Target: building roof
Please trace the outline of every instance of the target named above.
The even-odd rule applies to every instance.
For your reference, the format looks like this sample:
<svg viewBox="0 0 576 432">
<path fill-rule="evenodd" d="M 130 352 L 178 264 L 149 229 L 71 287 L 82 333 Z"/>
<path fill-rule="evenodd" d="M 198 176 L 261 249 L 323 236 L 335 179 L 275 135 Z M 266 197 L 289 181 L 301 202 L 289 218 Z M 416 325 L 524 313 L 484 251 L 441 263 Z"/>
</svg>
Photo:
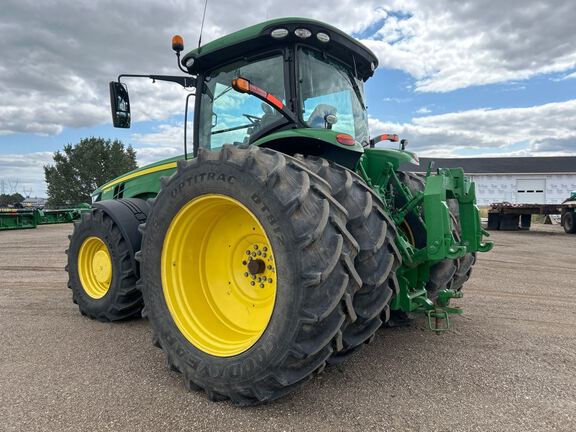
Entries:
<svg viewBox="0 0 576 432">
<path fill-rule="evenodd" d="M 419 167 L 412 165 L 404 165 L 400 169 L 417 172 L 425 172 L 430 161 L 434 161 L 434 168 L 455 168 L 459 167 L 463 168 L 466 174 L 533 174 L 537 173 L 541 174 L 550 173 L 576 174 L 576 156 L 562 156 L 558 157 L 509 157 L 487 158 L 420 158 L 420 163 Z"/>
</svg>

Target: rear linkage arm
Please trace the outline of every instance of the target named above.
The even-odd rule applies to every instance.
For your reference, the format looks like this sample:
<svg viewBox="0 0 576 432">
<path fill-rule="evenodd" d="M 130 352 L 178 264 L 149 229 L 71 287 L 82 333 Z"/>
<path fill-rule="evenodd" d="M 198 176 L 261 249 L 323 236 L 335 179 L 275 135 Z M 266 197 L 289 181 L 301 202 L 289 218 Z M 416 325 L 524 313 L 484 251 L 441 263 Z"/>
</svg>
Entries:
<svg viewBox="0 0 576 432">
<path fill-rule="evenodd" d="M 479 211 L 475 203 L 475 185 L 465 176 L 462 169 L 438 169 L 435 175 L 427 172 L 424 192 L 413 193 L 398 179 L 393 163 L 386 163 L 375 183 L 368 175 L 363 165 L 359 164 L 360 174 L 382 199 L 386 204 L 391 217 L 398 227 L 402 224 L 409 213 L 423 207 L 427 236 L 427 247 L 416 250 L 401 233 L 397 238 L 397 245 L 404 258 L 404 264 L 398 271 L 400 291 L 392 303 L 392 308 L 406 312 L 420 311 L 427 314 L 429 327 L 436 331 L 444 331 L 450 328 L 449 314 L 462 314 L 462 309 L 449 307 L 450 299 L 462 297 L 462 293 L 451 290 L 441 290 L 435 304 L 428 298 L 425 284 L 429 277 L 429 269 L 434 263 L 446 259 L 456 259 L 468 253 L 489 251 L 493 247 L 493 242 L 482 242 L 482 236 L 489 234 L 481 228 Z M 459 243 L 454 237 L 447 199 L 454 199 L 458 200 L 461 230 Z M 391 212 L 394 207 L 394 193 L 389 190 L 389 183 L 394 184 L 394 189 L 405 196 L 406 205 Z"/>
</svg>

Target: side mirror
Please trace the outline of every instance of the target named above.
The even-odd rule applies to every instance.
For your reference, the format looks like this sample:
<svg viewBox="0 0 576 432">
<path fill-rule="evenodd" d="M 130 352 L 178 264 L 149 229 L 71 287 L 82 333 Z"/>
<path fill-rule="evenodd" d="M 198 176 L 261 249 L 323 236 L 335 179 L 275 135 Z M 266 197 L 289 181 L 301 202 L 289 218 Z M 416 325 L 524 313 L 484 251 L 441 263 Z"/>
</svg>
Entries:
<svg viewBox="0 0 576 432">
<path fill-rule="evenodd" d="M 130 106 L 128 91 L 126 85 L 116 81 L 112 81 L 110 84 L 110 92 L 111 110 L 113 122 L 113 126 L 119 128 L 130 128 L 131 121 Z"/>
</svg>

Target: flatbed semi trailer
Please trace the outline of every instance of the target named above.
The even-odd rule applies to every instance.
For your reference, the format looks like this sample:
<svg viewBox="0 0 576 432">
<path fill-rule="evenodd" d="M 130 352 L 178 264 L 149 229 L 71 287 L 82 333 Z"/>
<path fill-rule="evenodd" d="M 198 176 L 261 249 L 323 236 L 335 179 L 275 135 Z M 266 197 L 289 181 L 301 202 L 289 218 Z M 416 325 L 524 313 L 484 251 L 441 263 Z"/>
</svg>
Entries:
<svg viewBox="0 0 576 432">
<path fill-rule="evenodd" d="M 561 223 L 566 233 L 576 233 L 576 197 L 574 196 L 560 204 L 514 204 L 507 202 L 493 203 L 488 213 L 488 230 L 529 230 L 531 225 L 531 219 L 533 214 L 546 215 L 561 215 Z"/>
</svg>

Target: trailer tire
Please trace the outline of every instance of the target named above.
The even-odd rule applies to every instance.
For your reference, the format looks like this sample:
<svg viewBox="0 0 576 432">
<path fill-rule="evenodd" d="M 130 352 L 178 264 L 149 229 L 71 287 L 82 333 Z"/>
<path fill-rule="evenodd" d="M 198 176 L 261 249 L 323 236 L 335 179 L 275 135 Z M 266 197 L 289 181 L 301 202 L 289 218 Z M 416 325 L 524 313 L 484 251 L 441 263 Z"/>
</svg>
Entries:
<svg viewBox="0 0 576 432">
<path fill-rule="evenodd" d="M 572 234 L 576 233 L 576 213 L 573 211 L 567 211 L 564 215 L 563 222 L 562 224 L 565 232 L 568 233 L 572 233 Z"/>
</svg>

